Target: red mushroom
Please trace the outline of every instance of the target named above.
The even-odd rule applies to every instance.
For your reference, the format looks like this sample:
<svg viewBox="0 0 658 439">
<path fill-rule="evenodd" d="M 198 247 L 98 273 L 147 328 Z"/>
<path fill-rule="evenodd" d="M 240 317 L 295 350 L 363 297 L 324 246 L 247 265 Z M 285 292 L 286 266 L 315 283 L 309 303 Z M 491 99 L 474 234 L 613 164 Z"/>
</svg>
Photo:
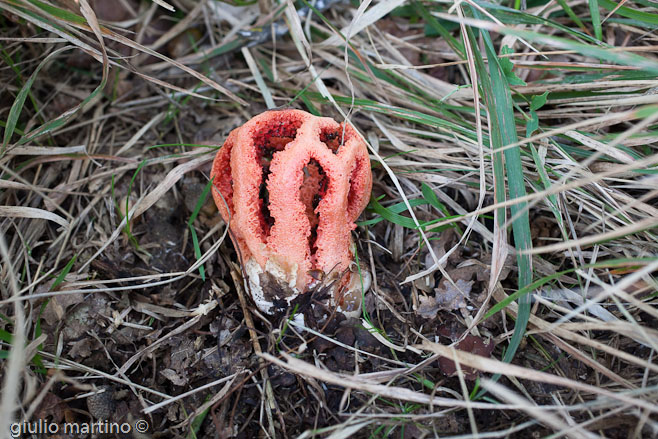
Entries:
<svg viewBox="0 0 658 439">
<path fill-rule="evenodd" d="M 338 275 L 332 298 L 339 311 L 354 311 L 360 303 L 361 285 L 359 274 L 349 269 L 354 257 L 351 231 L 356 227 L 354 222 L 368 203 L 372 181 L 366 145 L 351 126 L 337 123 L 333 119 L 317 117 L 301 110 L 282 110 L 262 113 L 231 132 L 214 160 L 211 176 L 214 182 L 213 196 L 222 217 L 229 223 L 235 244 L 239 250 L 250 291 L 259 309 L 269 314 L 289 306 L 294 298 L 318 285 L 318 273 Z"/>
</svg>

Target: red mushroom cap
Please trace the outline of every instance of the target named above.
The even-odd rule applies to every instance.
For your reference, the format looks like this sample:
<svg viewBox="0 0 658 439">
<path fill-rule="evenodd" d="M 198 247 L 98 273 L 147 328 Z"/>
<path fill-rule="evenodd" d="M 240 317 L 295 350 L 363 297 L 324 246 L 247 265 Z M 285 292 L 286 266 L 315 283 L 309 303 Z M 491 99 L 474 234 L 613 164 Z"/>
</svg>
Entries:
<svg viewBox="0 0 658 439">
<path fill-rule="evenodd" d="M 372 185 L 372 179 L 366 145 L 351 126 L 337 123 L 333 119 L 317 117 L 301 110 L 282 110 L 262 113 L 231 132 L 216 156 L 211 174 L 215 184 L 214 199 L 222 216 L 229 224 L 240 252 L 254 298 L 263 311 L 270 312 L 271 305 L 283 299 L 290 300 L 313 284 L 312 270 L 341 273 L 348 269 L 353 257 L 351 231 L 356 227 L 354 223 L 368 202 Z M 273 280 L 278 284 L 277 288 L 266 288 Z M 343 286 L 349 281 L 343 278 Z"/>
</svg>

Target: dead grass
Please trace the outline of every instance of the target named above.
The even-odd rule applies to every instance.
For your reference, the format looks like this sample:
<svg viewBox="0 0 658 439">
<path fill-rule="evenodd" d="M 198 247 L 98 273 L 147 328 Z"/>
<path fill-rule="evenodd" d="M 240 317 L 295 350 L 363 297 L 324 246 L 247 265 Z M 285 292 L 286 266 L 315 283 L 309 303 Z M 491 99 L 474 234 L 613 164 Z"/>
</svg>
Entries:
<svg viewBox="0 0 658 439">
<path fill-rule="evenodd" d="M 0 337 L 3 378 L 0 425 L 43 420 L 54 423 L 104 421 L 131 424 L 143 419 L 150 425 L 145 435 L 114 434 L 107 437 L 419 437 L 487 438 L 508 437 L 658 437 L 657 291 L 658 161 L 658 60 L 655 55 L 658 17 L 650 2 L 540 2 L 491 4 L 474 2 L 322 2 L 280 3 L 228 4 L 215 1 L 0 0 L 0 102 L 3 142 L 0 153 L 1 227 Z M 361 266 L 374 275 L 361 320 L 332 319 L 327 325 L 306 327 L 284 316 L 269 320 L 252 310 L 225 226 L 207 195 L 210 162 L 229 131 L 266 109 L 290 107 L 350 121 L 369 144 L 375 181 L 372 200 L 355 233 Z"/>
</svg>

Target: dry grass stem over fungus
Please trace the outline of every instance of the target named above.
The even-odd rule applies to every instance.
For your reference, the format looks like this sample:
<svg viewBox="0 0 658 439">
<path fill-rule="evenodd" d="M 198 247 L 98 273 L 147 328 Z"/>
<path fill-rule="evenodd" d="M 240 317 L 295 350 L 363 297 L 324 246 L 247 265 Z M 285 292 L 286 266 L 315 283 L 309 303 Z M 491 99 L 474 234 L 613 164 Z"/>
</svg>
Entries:
<svg viewBox="0 0 658 439">
<path fill-rule="evenodd" d="M 13 436 L 37 437 L 37 425 L 59 427 L 59 437 L 240 438 L 658 438 L 658 74 L 657 11 L 652 0 L 497 1 L 193 0 L 0 0 L 0 425 Z M 116 425 L 131 433 L 64 434 L 65 425 Z"/>
</svg>

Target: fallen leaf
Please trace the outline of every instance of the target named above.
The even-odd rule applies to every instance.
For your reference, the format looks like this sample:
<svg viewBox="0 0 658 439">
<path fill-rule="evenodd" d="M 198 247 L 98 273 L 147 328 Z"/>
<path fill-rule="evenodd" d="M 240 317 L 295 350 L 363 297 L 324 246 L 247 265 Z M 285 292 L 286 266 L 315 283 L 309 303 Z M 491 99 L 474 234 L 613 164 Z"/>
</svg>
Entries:
<svg viewBox="0 0 658 439">
<path fill-rule="evenodd" d="M 454 284 L 445 279 L 440 282 L 439 287 L 434 289 L 435 293 L 435 297 L 419 296 L 419 305 L 416 310 L 416 313 L 423 318 L 431 319 L 435 317 L 439 310 L 445 310 L 450 311 L 466 307 L 474 282 L 470 280 L 458 279 L 454 280 Z"/>
<path fill-rule="evenodd" d="M 187 378 L 179 376 L 174 370 L 170 369 L 164 369 L 159 373 L 162 375 L 174 384 L 178 386 L 182 386 L 186 384 L 187 384 Z"/>
<path fill-rule="evenodd" d="M 469 334 L 465 336 L 463 340 L 456 344 L 455 348 L 459 350 L 486 357 L 490 357 L 493 352 L 495 345 L 493 341 L 489 339 L 486 340 Z M 453 376 L 456 375 L 456 366 L 453 360 L 442 356 L 438 361 L 439 367 L 443 373 L 449 376 Z M 479 376 L 477 370 L 472 368 L 461 365 L 462 372 L 464 373 L 464 378 L 468 380 L 474 380 Z"/>
<path fill-rule="evenodd" d="M 419 296 L 419 305 L 416 311 L 417 315 L 427 319 L 433 319 L 436 315 L 440 308 L 439 307 L 435 298 L 426 296 Z"/>
<path fill-rule="evenodd" d="M 84 300 L 84 296 L 81 294 L 62 294 L 53 296 L 50 298 L 42 314 L 42 316 L 48 325 L 53 326 L 60 322 L 62 320 L 66 313 L 67 308 L 73 305 L 80 303 Z"/>
<path fill-rule="evenodd" d="M 92 353 L 92 348 L 96 347 L 96 340 L 92 338 L 84 338 L 74 343 L 73 344 L 71 349 L 69 352 L 69 356 L 72 358 L 85 358 L 89 357 Z"/>
<path fill-rule="evenodd" d="M 61 423 L 64 418 L 64 413 L 68 406 L 63 400 L 54 394 L 49 392 L 44 397 L 34 414 L 33 419 L 38 419 L 49 420 L 54 423 Z"/>
<path fill-rule="evenodd" d="M 444 279 L 435 290 L 436 298 L 436 302 L 440 309 L 450 310 L 454 310 L 466 307 L 469 296 L 474 282 L 461 279 L 456 279 L 453 283 Z"/>
</svg>

